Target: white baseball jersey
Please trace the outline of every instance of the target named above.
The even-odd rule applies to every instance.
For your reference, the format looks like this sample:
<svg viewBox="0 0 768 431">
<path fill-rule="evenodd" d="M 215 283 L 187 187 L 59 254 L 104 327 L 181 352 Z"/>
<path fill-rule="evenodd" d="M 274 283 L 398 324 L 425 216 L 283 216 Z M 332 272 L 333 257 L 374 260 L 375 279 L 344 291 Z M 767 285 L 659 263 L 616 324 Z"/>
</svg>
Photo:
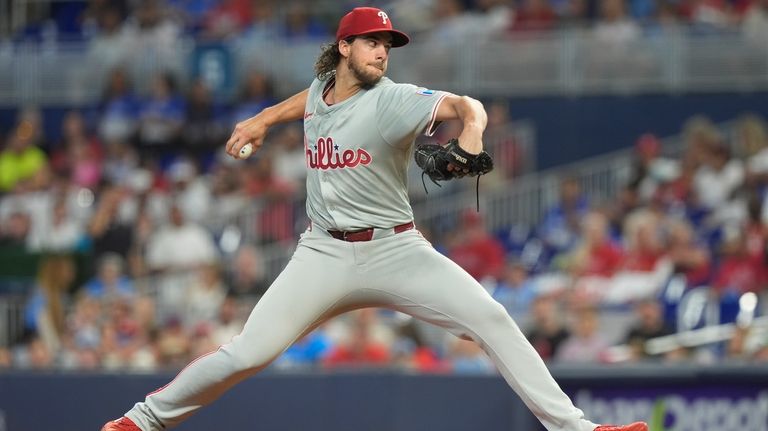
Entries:
<svg viewBox="0 0 768 431">
<path fill-rule="evenodd" d="M 308 168 L 307 185 L 307 214 L 314 223 L 325 229 L 354 230 L 372 227 L 391 227 L 414 220 L 407 193 L 407 169 L 412 157 L 413 142 L 420 133 L 434 133 L 436 112 L 440 102 L 448 93 L 428 90 L 409 84 L 397 84 L 385 77 L 369 90 L 361 90 L 350 98 L 329 106 L 323 99 L 323 92 L 334 77 L 329 80 L 315 79 L 309 89 L 304 122 L 306 155 Z"/>
</svg>

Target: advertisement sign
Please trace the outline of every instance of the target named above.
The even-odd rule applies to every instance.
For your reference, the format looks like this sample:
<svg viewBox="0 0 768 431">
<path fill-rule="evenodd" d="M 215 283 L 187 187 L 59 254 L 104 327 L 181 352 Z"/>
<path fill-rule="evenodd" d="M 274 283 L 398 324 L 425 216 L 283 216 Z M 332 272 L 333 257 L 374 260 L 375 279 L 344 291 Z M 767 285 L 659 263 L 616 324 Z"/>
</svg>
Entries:
<svg viewBox="0 0 768 431">
<path fill-rule="evenodd" d="M 648 388 L 628 387 L 621 389 L 594 387 L 587 389 L 580 389 L 570 393 L 576 405 L 583 410 L 590 420 L 601 423 L 628 423 L 642 419 L 649 423 L 651 431 L 723 431 L 727 430 L 750 431 L 768 431 L 768 388 L 761 386 L 732 386 L 725 384 L 690 387 L 664 387 Z"/>
</svg>

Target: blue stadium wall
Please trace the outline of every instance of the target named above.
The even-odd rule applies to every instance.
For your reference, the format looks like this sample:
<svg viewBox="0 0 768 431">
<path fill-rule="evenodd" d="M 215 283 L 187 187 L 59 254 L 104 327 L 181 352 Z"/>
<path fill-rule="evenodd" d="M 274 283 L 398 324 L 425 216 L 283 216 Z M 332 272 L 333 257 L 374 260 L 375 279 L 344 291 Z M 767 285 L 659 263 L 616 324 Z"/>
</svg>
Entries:
<svg viewBox="0 0 768 431">
<path fill-rule="evenodd" d="M 609 151 L 630 146 L 640 134 L 650 131 L 662 137 L 678 133 L 683 122 L 692 115 L 703 114 L 718 122 L 727 121 L 747 112 L 754 112 L 768 118 L 768 92 L 760 93 L 665 95 L 570 97 L 510 98 L 511 118 L 532 120 L 536 127 L 538 144 L 537 155 L 538 167 L 543 169 Z M 50 137 L 58 137 L 61 120 L 67 108 L 58 107 L 44 108 L 46 135 Z M 11 126 L 15 118 L 16 108 L 0 108 L 0 132 L 6 132 Z"/>
<path fill-rule="evenodd" d="M 326 374 L 277 374 L 268 372 L 246 380 L 177 428 L 181 431 L 241 430 L 266 431 L 469 431 L 539 431 L 543 429 L 500 376 L 452 376 L 416 375 L 393 372 L 357 372 Z M 768 431 L 768 367 L 733 366 L 699 367 L 683 364 L 671 367 L 651 364 L 647 366 L 622 367 L 554 368 L 553 373 L 564 389 L 592 420 L 605 423 L 647 420 L 654 431 Z M 124 374 L 0 373 L 0 431 L 98 430 L 102 423 L 121 414 L 147 393 L 168 382 L 172 375 Z"/>
</svg>

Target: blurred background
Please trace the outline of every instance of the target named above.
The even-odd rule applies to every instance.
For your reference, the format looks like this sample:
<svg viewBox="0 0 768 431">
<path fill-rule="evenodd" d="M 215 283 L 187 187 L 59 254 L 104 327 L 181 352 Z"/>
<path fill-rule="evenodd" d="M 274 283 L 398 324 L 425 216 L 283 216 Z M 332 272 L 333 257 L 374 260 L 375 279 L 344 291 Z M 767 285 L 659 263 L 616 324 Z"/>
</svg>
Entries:
<svg viewBox="0 0 768 431">
<path fill-rule="evenodd" d="M 95 429 L 165 382 L 191 360 L 218 347 L 239 332 L 250 311 L 289 258 L 308 221 L 304 213 L 305 157 L 301 122 L 274 128 L 261 151 L 246 161 L 233 161 L 221 150 L 234 125 L 309 85 L 321 44 L 332 42 L 338 19 L 354 6 L 384 7 L 396 26 L 412 35 L 412 44 L 390 52 L 390 78 L 482 99 L 490 117 L 484 143 L 496 160 L 496 170 L 480 180 L 478 213 L 474 180 L 455 181 L 436 188 L 412 165 L 409 184 L 418 227 L 437 249 L 461 265 L 504 305 L 570 395 L 592 420 L 605 422 L 650 421 L 653 430 L 768 430 L 768 0 L 398 0 L 386 1 L 154 0 L 0 0 L 0 431 L 57 428 Z M 180 428 L 189 430 L 252 425 L 253 429 L 436 429 L 537 430 L 539 426 L 503 381 L 487 356 L 474 343 L 457 340 L 442 330 L 391 311 L 366 308 L 331 321 L 286 351 L 267 371 Z M 460 124 L 446 123 L 429 142 L 444 142 L 460 133 Z M 63 391 L 95 404 L 92 409 L 60 402 Z M 41 404 L 60 414 L 37 415 Z"/>
</svg>

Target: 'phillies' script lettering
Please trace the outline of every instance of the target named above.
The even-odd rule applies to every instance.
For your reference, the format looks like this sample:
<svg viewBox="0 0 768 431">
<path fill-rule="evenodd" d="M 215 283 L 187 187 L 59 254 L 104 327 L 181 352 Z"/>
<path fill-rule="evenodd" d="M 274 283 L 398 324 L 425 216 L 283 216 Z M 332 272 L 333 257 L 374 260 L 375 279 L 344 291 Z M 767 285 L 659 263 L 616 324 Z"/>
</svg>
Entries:
<svg viewBox="0 0 768 431">
<path fill-rule="evenodd" d="M 369 165 L 372 159 L 370 154 L 363 149 L 359 148 L 357 150 L 347 149 L 340 152 L 338 146 L 334 145 L 332 137 L 326 138 L 319 138 L 316 145 L 311 147 L 307 143 L 306 150 L 306 156 L 309 167 L 315 169 L 321 169 L 325 170 L 330 169 L 353 168 L 359 165 Z"/>
</svg>

